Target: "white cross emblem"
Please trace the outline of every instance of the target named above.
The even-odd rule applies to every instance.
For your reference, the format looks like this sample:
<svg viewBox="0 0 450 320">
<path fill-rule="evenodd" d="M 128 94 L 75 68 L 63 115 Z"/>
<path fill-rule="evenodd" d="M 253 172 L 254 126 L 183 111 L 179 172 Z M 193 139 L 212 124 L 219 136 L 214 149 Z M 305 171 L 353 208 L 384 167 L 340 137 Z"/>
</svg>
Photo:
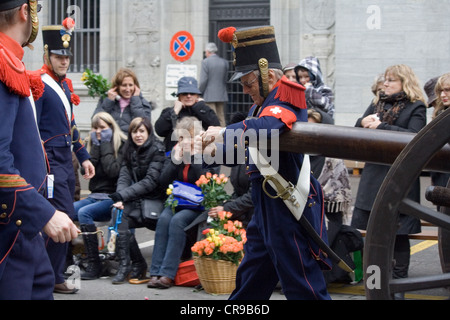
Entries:
<svg viewBox="0 0 450 320">
<path fill-rule="evenodd" d="M 282 113 L 282 110 L 278 107 L 271 109 L 270 111 L 275 115 Z"/>
</svg>

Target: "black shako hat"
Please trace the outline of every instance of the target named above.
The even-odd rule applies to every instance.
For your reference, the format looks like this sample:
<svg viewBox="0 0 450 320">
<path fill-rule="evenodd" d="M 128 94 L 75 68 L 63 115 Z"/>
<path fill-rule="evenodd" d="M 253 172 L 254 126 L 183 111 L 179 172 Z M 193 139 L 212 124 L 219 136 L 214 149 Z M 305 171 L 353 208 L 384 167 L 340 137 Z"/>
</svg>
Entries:
<svg viewBox="0 0 450 320">
<path fill-rule="evenodd" d="M 16 8 L 26 3 L 28 3 L 28 0 L 3 0 L 1 1 L 0 2 L 0 12 L 10 10 L 14 8 Z"/>
<path fill-rule="evenodd" d="M 42 27 L 42 32 L 45 52 L 49 54 L 51 53 L 56 55 L 71 56 L 73 55 L 71 51 L 72 32 L 75 24 L 73 20 L 69 18 L 64 20 L 63 25 L 58 25 L 46 26 Z"/>
<path fill-rule="evenodd" d="M 234 59 L 235 73 L 231 79 L 231 81 L 235 81 L 239 79 L 243 76 L 253 71 L 260 69 L 260 59 L 267 59 L 269 69 L 278 69 L 282 70 L 282 66 L 275 37 L 275 30 L 273 26 L 260 26 L 258 27 L 253 27 L 240 29 L 238 30 L 232 27 L 220 30 L 219 33 L 219 38 L 224 42 L 231 43 L 234 49 Z"/>
</svg>

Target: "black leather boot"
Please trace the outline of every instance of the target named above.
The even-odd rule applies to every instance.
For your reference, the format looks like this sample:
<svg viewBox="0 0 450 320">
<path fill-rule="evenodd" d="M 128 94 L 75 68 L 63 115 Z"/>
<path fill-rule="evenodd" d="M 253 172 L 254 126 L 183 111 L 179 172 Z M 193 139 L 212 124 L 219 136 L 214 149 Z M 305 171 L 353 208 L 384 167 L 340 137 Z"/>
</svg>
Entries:
<svg viewBox="0 0 450 320">
<path fill-rule="evenodd" d="M 132 263 L 132 268 L 130 276 L 130 283 L 133 278 L 134 283 L 139 283 L 147 281 L 148 279 L 146 275 L 148 266 L 139 248 L 138 244 L 134 235 L 131 235 L 130 242 L 130 255 Z"/>
<path fill-rule="evenodd" d="M 123 284 L 128 277 L 131 271 L 130 256 L 130 240 L 131 234 L 128 230 L 124 233 L 119 233 L 116 242 L 116 248 L 117 258 L 119 262 L 119 267 L 118 271 L 116 275 L 112 280 L 112 284 Z"/>
<path fill-rule="evenodd" d="M 84 270 L 81 271 L 81 280 L 94 280 L 99 278 L 101 274 L 102 268 L 102 264 L 99 255 L 97 234 L 90 234 L 88 235 L 83 235 L 83 238 L 86 250 L 87 256 L 87 264 Z M 82 232 L 94 233 L 98 230 L 95 225 L 81 225 L 80 227 Z"/>
</svg>

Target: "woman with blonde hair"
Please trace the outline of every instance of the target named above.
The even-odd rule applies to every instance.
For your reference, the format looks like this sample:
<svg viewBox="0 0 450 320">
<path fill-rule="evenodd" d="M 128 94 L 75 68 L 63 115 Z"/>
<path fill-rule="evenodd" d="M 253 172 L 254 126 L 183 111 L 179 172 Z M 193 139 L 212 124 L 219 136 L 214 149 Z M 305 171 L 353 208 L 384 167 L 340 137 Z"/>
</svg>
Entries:
<svg viewBox="0 0 450 320">
<path fill-rule="evenodd" d="M 448 109 L 450 105 L 450 73 L 446 73 L 440 77 L 437 81 L 435 89 L 436 96 L 437 100 L 436 101 L 433 116 L 433 120 Z M 438 186 L 447 187 L 450 177 L 450 173 L 432 172 L 431 173 L 432 186 Z"/>
<path fill-rule="evenodd" d="M 355 126 L 375 130 L 385 130 L 418 133 L 427 123 L 426 110 L 426 101 L 417 77 L 409 66 L 403 65 L 396 65 L 388 68 L 385 73 L 384 91 L 375 99 L 361 118 L 357 122 Z M 358 229 L 366 230 L 370 213 L 379 189 L 391 166 L 366 163 L 359 184 L 352 220 L 352 226 Z M 406 278 L 408 274 L 410 255 L 410 247 L 408 235 L 421 232 L 420 220 L 410 216 L 400 215 L 399 227 L 395 243 L 394 258 L 396 262 L 393 272 L 394 278 Z M 412 187 L 409 197 L 415 201 L 420 203 L 420 180 L 418 179 Z"/>
<path fill-rule="evenodd" d="M 123 132 L 127 135 L 129 126 L 132 120 L 138 117 L 145 118 L 151 118 L 152 105 L 142 95 L 138 79 L 135 73 L 131 69 L 123 68 L 117 72 L 112 81 L 112 87 L 107 94 L 107 98 L 101 99 L 94 113 L 94 115 L 102 111 L 111 114 Z"/>
<path fill-rule="evenodd" d="M 113 202 L 109 195 L 115 192 L 122 162 L 122 148 L 127 138 L 109 113 L 102 112 L 95 115 L 91 121 L 91 131 L 90 135 L 86 140 L 87 149 L 91 157 L 91 161 L 96 170 L 96 176 L 89 181 L 89 190 L 91 193 L 87 198 L 74 203 L 76 218 L 80 223 L 80 227 L 83 232 L 90 233 L 97 231 L 94 221 L 109 221 L 111 218 L 111 207 Z M 83 280 L 97 279 L 101 274 L 101 263 L 99 257 L 97 234 L 84 235 L 84 240 L 87 253 L 87 262 L 85 270 L 82 271 L 81 276 Z"/>
<path fill-rule="evenodd" d="M 437 117 L 438 116 L 447 109 L 449 108 L 450 104 L 450 73 L 446 73 L 439 78 L 436 85 L 435 89 L 437 100 L 435 109 L 433 115 L 433 119 Z"/>
</svg>

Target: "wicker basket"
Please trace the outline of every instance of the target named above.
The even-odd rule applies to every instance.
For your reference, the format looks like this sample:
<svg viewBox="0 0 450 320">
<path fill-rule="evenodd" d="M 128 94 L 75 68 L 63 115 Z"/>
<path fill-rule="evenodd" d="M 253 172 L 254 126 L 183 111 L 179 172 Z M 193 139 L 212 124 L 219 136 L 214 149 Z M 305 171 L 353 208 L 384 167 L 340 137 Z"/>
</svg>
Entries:
<svg viewBox="0 0 450 320">
<path fill-rule="evenodd" d="M 229 261 L 220 260 L 216 260 L 208 258 L 203 258 L 195 257 L 194 262 L 201 284 L 206 292 L 210 294 L 224 295 L 229 294 L 235 289 L 235 285 L 237 266 Z"/>
</svg>

